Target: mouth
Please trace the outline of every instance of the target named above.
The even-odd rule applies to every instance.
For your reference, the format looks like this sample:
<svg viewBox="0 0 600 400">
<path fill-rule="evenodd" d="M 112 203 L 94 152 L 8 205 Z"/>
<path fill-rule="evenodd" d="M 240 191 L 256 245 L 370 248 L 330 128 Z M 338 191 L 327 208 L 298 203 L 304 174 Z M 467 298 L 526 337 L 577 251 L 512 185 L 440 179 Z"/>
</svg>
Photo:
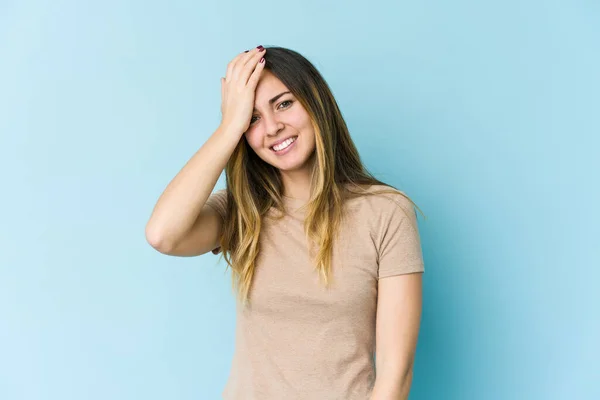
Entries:
<svg viewBox="0 0 600 400">
<path fill-rule="evenodd" d="M 297 140 L 298 136 L 297 135 L 291 137 L 276 145 L 270 147 L 270 150 L 276 153 L 284 153 L 289 149 L 294 146 L 294 145 Z"/>
</svg>

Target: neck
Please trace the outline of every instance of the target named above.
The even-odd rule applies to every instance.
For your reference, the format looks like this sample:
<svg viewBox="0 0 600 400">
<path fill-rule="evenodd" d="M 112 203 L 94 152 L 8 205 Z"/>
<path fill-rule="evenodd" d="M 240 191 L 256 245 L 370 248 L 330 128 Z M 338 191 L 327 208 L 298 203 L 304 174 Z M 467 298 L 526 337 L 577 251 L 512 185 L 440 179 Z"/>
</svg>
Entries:
<svg viewBox="0 0 600 400">
<path fill-rule="evenodd" d="M 289 171 L 284 171 L 280 170 L 280 174 L 283 184 L 283 195 L 289 197 L 306 201 L 308 201 L 310 197 L 311 183 L 311 168 L 305 167 L 301 169 Z"/>
</svg>

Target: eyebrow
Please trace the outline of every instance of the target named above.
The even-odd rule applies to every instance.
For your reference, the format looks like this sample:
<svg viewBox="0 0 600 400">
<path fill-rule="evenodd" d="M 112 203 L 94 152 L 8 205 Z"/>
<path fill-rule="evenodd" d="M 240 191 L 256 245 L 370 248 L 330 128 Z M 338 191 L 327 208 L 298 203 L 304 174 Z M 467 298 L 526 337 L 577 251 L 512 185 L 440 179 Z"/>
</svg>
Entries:
<svg viewBox="0 0 600 400">
<path fill-rule="evenodd" d="M 290 93 L 288 90 L 277 95 L 271 99 L 269 101 L 269 105 L 271 105 L 276 101 L 282 96 L 286 94 Z M 256 107 L 255 109 L 254 107 L 253 111 L 257 111 Z"/>
</svg>

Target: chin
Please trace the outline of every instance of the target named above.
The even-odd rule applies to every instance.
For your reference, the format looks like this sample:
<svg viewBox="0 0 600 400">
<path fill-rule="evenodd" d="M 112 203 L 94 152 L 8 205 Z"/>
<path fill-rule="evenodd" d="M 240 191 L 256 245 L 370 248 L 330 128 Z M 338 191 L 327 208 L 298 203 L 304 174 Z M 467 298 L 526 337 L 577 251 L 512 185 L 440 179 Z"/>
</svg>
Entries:
<svg viewBox="0 0 600 400">
<path fill-rule="evenodd" d="M 273 163 L 269 163 L 281 171 L 285 171 L 287 172 L 303 170 L 309 167 L 311 159 L 310 155 L 306 155 L 299 157 L 289 161 L 277 160 Z"/>
</svg>

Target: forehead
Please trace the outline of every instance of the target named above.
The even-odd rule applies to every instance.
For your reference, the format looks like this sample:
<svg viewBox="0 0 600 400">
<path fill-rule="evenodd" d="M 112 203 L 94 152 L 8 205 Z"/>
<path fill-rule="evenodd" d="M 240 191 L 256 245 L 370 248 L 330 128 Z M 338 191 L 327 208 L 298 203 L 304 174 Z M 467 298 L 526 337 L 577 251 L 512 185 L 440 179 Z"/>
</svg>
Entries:
<svg viewBox="0 0 600 400">
<path fill-rule="evenodd" d="M 286 86 L 273 74 L 267 70 L 263 70 L 261 77 L 257 85 L 255 94 L 256 96 L 256 102 L 259 103 L 267 102 L 270 98 L 284 91 L 288 90 Z"/>
</svg>

